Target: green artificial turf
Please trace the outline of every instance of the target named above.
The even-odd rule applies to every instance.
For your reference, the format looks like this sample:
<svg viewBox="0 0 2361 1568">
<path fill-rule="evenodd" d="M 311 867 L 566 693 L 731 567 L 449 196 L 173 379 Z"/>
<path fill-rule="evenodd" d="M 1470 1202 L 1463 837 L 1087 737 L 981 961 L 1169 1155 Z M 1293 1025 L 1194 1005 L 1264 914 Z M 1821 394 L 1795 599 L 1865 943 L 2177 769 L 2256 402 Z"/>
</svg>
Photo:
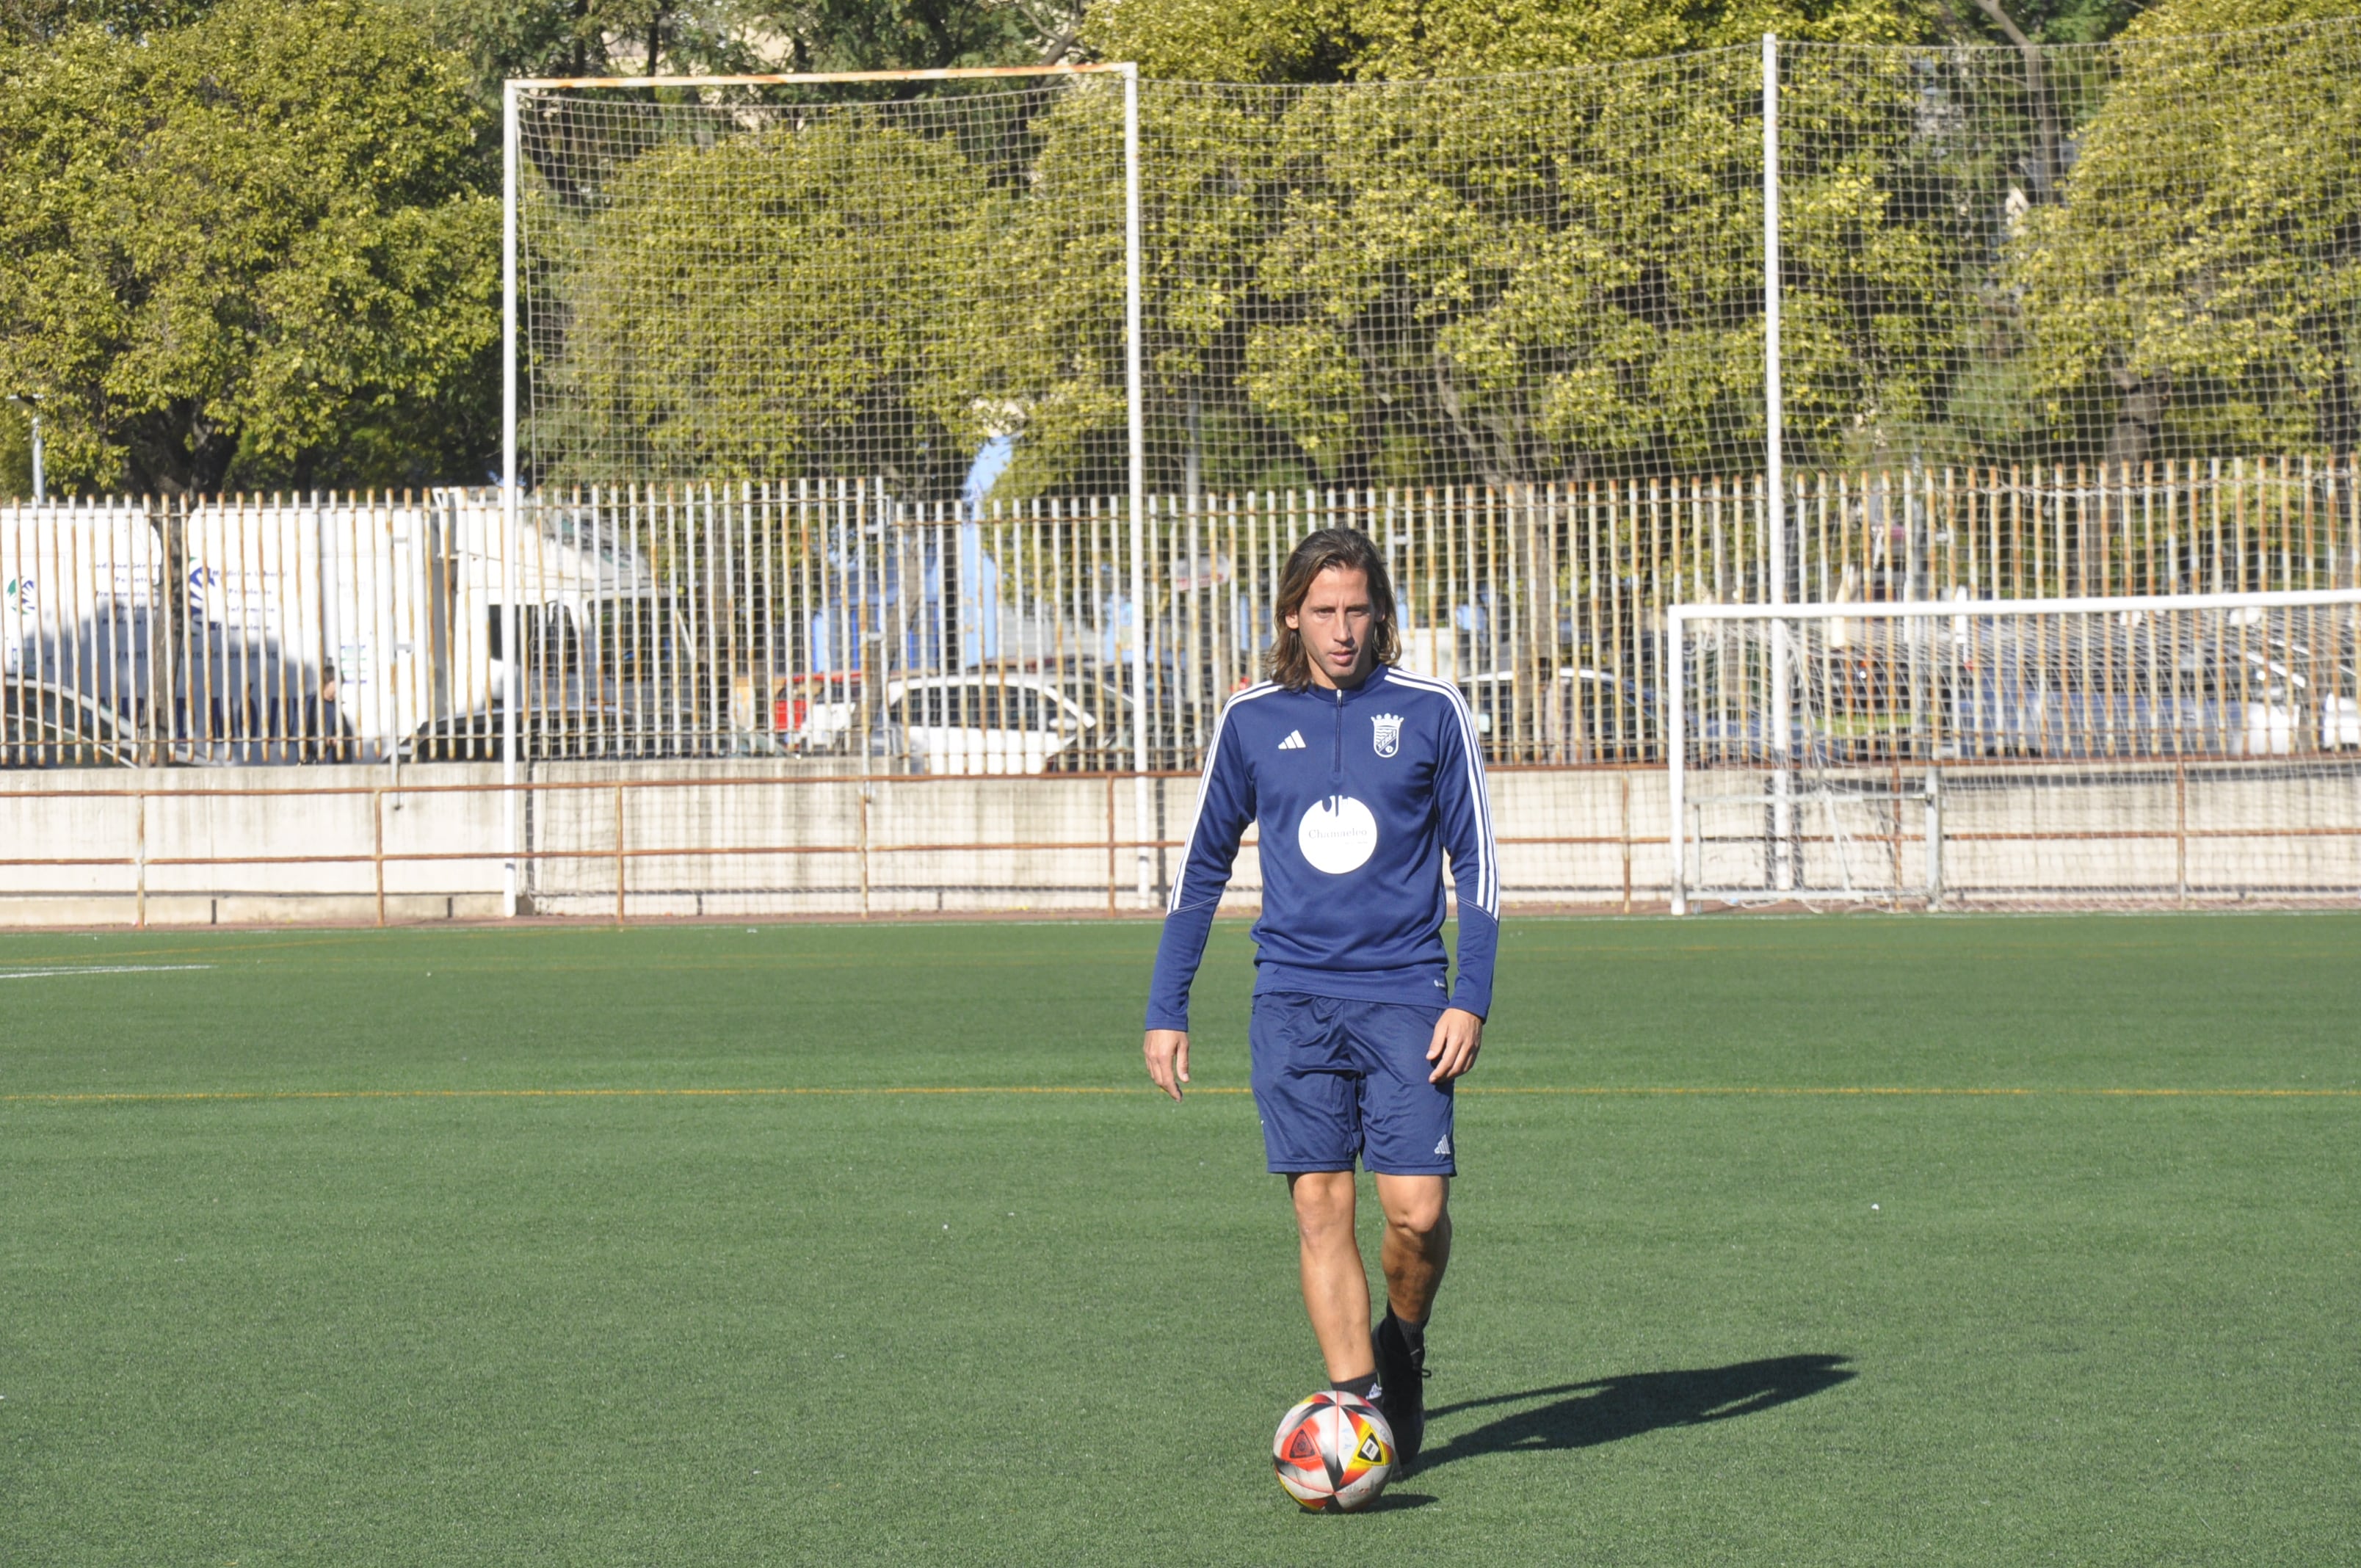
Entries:
<svg viewBox="0 0 2361 1568">
<path fill-rule="evenodd" d="M 5 1564 L 746 1563 L 2320 1563 L 2361 1561 L 2360 917 L 1511 921 L 1487 1051 L 1459 1110 L 1458 1254 L 1433 1332 L 1429 1459 L 1363 1517 L 1301 1517 L 1268 1475 L 1275 1419 L 1322 1379 L 1293 1291 L 1291 1234 L 1242 1088 L 1248 946 L 1224 925 L 1200 984 L 1194 1096 L 1177 1108 L 1145 1091 L 1137 1055 L 1150 923 L 0 937 L 0 1555 Z"/>
</svg>

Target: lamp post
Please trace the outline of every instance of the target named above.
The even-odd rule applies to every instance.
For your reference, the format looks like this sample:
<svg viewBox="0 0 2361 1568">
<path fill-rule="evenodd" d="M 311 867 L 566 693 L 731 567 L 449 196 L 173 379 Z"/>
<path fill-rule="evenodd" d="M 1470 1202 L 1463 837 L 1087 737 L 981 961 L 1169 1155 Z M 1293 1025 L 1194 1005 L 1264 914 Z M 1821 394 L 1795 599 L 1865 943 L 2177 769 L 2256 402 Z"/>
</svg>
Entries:
<svg viewBox="0 0 2361 1568">
<path fill-rule="evenodd" d="M 36 502 L 45 502 L 44 455 L 41 430 L 41 418 L 38 406 L 42 399 L 38 394 L 10 394 L 8 400 L 25 406 L 30 411 L 31 425 L 31 486 Z"/>
</svg>

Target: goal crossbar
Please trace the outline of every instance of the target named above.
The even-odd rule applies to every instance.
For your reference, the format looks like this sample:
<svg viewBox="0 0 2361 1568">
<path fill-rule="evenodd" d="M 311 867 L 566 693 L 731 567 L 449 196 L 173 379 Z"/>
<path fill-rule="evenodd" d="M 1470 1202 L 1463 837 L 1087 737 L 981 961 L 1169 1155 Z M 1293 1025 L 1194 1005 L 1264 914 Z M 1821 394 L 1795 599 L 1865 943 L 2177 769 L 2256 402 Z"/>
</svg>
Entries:
<svg viewBox="0 0 2361 1568">
<path fill-rule="evenodd" d="M 946 68 L 829 72 L 537 78 L 511 78 L 506 85 L 521 91 L 819 85 L 891 82 L 940 82 L 1100 74 L 1129 74 L 1137 69 L 1132 62 L 1084 62 L 1026 66 Z"/>
<path fill-rule="evenodd" d="M 1896 601 L 1825 601 L 1772 604 L 1679 604 L 1667 609 L 1668 630 L 1684 623 L 1702 620 L 1883 619 L 1938 619 L 2046 614 L 2203 611 L 2208 609 L 2330 608 L 2361 603 L 2361 589 L 2318 589 L 2264 592 L 2001 599 L 1989 598 Z"/>
</svg>

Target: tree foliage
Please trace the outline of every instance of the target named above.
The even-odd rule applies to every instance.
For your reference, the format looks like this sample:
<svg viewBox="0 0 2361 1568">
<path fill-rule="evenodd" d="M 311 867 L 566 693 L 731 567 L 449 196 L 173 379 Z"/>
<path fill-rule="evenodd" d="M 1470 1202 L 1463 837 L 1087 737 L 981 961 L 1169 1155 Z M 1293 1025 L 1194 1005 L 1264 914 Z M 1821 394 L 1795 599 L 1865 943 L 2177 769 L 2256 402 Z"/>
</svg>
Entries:
<svg viewBox="0 0 2361 1568">
<path fill-rule="evenodd" d="M 1587 66 L 1752 43 L 1770 31 L 1801 41 L 1913 42 L 1927 32 L 1928 19 L 1908 0 L 1097 0 L 1086 16 L 1082 37 L 1102 58 L 1136 60 L 1153 76 L 1197 82 L 1297 82 L 1440 78 Z"/>
<path fill-rule="evenodd" d="M 0 380 L 43 395 L 51 470 L 66 485 L 184 490 L 235 483 L 387 482 L 434 474 L 482 453 L 486 356 L 496 341 L 498 203 L 476 187 L 475 118 L 456 67 L 396 13 L 368 0 L 323 0 L 292 8 L 266 0 L 232 0 L 197 23 L 132 41 L 91 27 L 6 57 L 0 97 Z"/>
<path fill-rule="evenodd" d="M 712 141 L 695 137 L 654 147 L 575 191 L 536 190 L 529 207 L 537 234 L 536 319 L 561 323 L 562 352 L 545 367 L 549 396 L 529 434 L 550 482 L 614 479 L 596 466 L 623 449 L 662 477 L 737 478 L 802 475 L 884 475 L 904 495 L 953 491 L 977 444 L 989 433 L 1022 430 L 1027 436 L 1011 488 L 1068 477 L 1082 465 L 1077 448 L 1120 439 L 1122 361 L 1091 350 L 1119 340 L 1104 329 L 1066 334 L 1075 300 L 1121 314 L 1121 226 L 1091 222 L 1120 190 L 1120 104 L 1109 82 L 1084 87 L 1045 137 L 994 103 L 1011 140 L 1030 145 L 995 171 L 896 105 L 846 104 Z"/>
<path fill-rule="evenodd" d="M 0 44 L 12 45 L 52 40 L 80 27 L 93 27 L 119 38 L 138 38 L 194 20 L 211 7 L 214 0 L 0 0 Z"/>
<path fill-rule="evenodd" d="M 1163 367 L 1204 377 L 1191 393 L 1201 412 L 1235 387 L 1245 413 L 1283 430 L 1322 482 L 1403 483 L 1463 474 L 1496 482 L 1751 467 L 1763 438 L 1760 53 L 1751 47 L 1578 73 L 1305 91 L 1257 128 L 1240 128 L 1246 98 L 1208 144 L 1229 143 L 1229 169 L 1187 176 L 1159 240 L 1177 252 L 1243 249 L 1254 262 L 1229 274 L 1202 261 L 1172 266 L 1199 298 L 1166 303 L 1167 331 L 1188 345 Z M 1937 420 L 1947 354 L 1965 318 L 1957 273 L 1977 240 L 1919 131 L 1924 83 L 1871 55 L 1799 71 L 1784 90 L 1783 118 L 1834 154 L 1789 159 L 1783 235 L 1790 325 L 1784 357 L 1790 428 L 1802 449 L 1828 455 L 1848 443 L 1906 440 Z M 1235 192 L 1249 179 L 1263 182 L 1249 209 L 1268 218 L 1241 246 Z M 1897 192 L 1932 186 L 1938 199 L 1905 202 Z M 1190 163 L 1159 143 L 1162 169 Z"/>
<path fill-rule="evenodd" d="M 1749 189 L 1759 189 L 1759 145 L 1732 103 L 1760 91 L 1752 60 L 1727 53 L 1637 71 L 1252 95 L 1187 95 L 1177 114 L 1194 147 L 1156 146 L 1165 166 L 1187 169 L 1157 227 L 1177 297 L 1162 302 L 1170 349 L 1162 360 L 1165 418 L 1182 397 L 1220 433 L 1210 483 L 1270 483 L 1271 473 L 1239 472 L 1218 455 L 1224 446 L 1251 452 L 1234 426 L 1257 422 L 1291 441 L 1309 480 L 1406 484 L 1459 473 L 1498 481 L 1598 473 L 1614 462 L 1700 461 L 1718 433 L 1761 423 L 1746 404 L 1759 376 L 1759 275 L 1747 265 Z"/>
<path fill-rule="evenodd" d="M 1506 482 L 1752 467 L 1764 437 L 1759 45 L 1610 68 L 1422 82 L 1224 87 L 1148 82 L 1141 103 L 1150 480 L 1158 488 Z M 964 135 L 1022 167 L 989 175 L 950 142 L 860 171 L 831 148 L 841 117 L 749 139 L 751 161 L 689 148 L 649 156 L 552 281 L 578 313 L 554 375 L 577 392 L 624 365 L 576 411 L 625 433 L 706 429 L 708 440 L 743 444 L 793 418 L 760 462 L 858 461 L 891 433 L 899 481 L 940 495 L 985 429 L 1024 428 L 1007 491 L 1121 487 L 1122 149 L 1107 94 L 1080 93 L 1007 140 Z M 1784 88 L 1788 430 L 1803 459 L 1985 455 L 2026 432 L 1991 391 L 1990 299 L 1972 285 L 2000 257 L 2003 180 L 1979 139 L 1993 57 L 1951 69 L 1927 55 L 1857 49 L 1799 56 Z M 822 440 L 810 421 L 854 382 L 891 395 Z M 661 477 L 687 477 L 686 451 L 626 433 L 607 447 L 662 451 Z M 905 308 L 910 269 L 925 269 L 927 308 Z M 854 211 L 884 250 L 837 233 Z M 715 390 L 767 377 L 767 401 Z M 810 186 L 780 206 L 764 177 Z M 695 349 L 664 334 L 695 325 Z"/>
<path fill-rule="evenodd" d="M 2054 437 L 2101 448 L 2116 462 L 2214 452 L 2348 451 L 2361 437 L 2361 198 L 2352 173 L 2361 156 L 2361 37 L 2350 24 L 2311 25 L 2302 5 L 2200 3 L 2166 5 L 2143 22 L 2123 78 L 2081 133 L 2079 155 L 2058 203 L 2030 213 L 2012 249 L 2012 278 L 2022 291 L 2032 374 Z M 2210 28 L 2290 23 L 2278 31 L 2222 36 Z"/>
<path fill-rule="evenodd" d="M 2030 52 L 2036 40 L 2109 31 L 2133 8 L 2102 0 L 1101 0 L 1079 24 L 1087 48 L 1143 61 L 1149 422 L 1157 486 L 1533 479 L 1747 466 L 1763 439 L 1759 49 L 1765 29 L 1795 41 L 1782 90 L 1785 420 L 1797 460 L 2026 459 L 2067 449 L 2117 458 L 2361 441 L 2361 275 L 2352 256 L 2361 108 L 2353 28 L 2312 25 L 2247 41 L 2173 38 L 2307 21 L 2323 0 L 2161 0 L 2121 55 Z M 317 0 L 302 5 L 0 0 L 10 38 L 0 133 L 0 388 L 45 393 L 52 473 L 72 483 L 192 486 L 479 474 L 493 436 L 497 219 L 489 95 L 506 73 L 1011 63 L 1071 47 L 1077 13 L 1060 0 L 817 0 L 789 7 L 747 0 Z M 1077 91 L 964 139 L 837 111 L 645 153 L 533 237 L 564 333 L 544 422 L 609 420 L 675 477 L 884 470 L 907 493 L 944 493 L 984 433 L 1024 430 L 1007 492 L 1119 485 L 1123 467 L 1121 157 L 1110 92 Z M 1877 50 L 1848 45 L 2004 38 L 2022 49 Z"/>
<path fill-rule="evenodd" d="M 1076 40 L 1081 8 L 1075 0 L 800 0 L 796 4 L 769 6 L 763 12 L 763 29 L 785 45 L 781 51 L 789 68 L 800 71 L 916 70 L 1049 62 L 1066 57 Z"/>
<path fill-rule="evenodd" d="M 480 102 L 496 110 L 501 81 L 508 78 L 659 74 L 866 71 L 1022 64 L 1066 58 L 1074 46 L 1081 15 L 1078 0 L 400 0 L 444 46 L 467 59 Z M 0 5 L 67 4 L 71 0 L 0 0 Z"/>
<path fill-rule="evenodd" d="M 925 461 L 913 444 L 880 451 L 875 432 L 925 432 L 956 412 L 958 378 L 940 371 L 976 364 L 977 342 L 928 345 L 939 323 L 963 321 L 959 294 L 984 273 L 987 193 L 977 173 L 946 143 L 851 118 L 650 152 L 627 167 L 602 208 L 556 246 L 579 245 L 580 265 L 555 267 L 556 307 L 567 314 L 566 355 L 552 372 L 562 397 L 649 455 L 661 473 L 725 478 L 848 471 L 854 450 L 906 477 Z M 564 431 L 544 428 L 536 443 L 564 447 Z"/>
</svg>

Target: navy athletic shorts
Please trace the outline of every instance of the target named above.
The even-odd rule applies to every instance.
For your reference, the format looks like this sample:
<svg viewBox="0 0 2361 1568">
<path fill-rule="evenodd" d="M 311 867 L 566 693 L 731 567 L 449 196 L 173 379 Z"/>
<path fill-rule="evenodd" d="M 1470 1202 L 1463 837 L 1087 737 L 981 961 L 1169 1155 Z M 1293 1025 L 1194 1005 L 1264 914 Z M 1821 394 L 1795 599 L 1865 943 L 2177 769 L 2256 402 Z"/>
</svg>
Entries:
<svg viewBox="0 0 2361 1568">
<path fill-rule="evenodd" d="M 1452 1082 L 1428 1082 L 1433 1065 L 1426 1058 L 1442 1007 L 1330 998 L 1276 992 L 1255 996 L 1250 1028 L 1251 1083 L 1265 1135 L 1268 1169 L 1276 1174 L 1351 1170 L 1357 1156 L 1371 1172 L 1397 1175 L 1455 1175 Z"/>
</svg>

